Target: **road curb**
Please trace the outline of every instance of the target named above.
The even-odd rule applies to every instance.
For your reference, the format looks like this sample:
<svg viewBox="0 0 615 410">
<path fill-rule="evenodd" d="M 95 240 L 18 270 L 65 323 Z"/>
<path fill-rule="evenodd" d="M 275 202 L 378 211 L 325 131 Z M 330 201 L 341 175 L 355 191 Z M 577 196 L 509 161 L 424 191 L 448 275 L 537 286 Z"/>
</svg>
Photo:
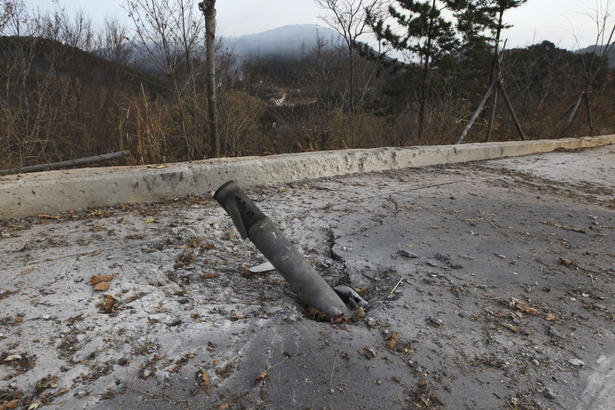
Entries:
<svg viewBox="0 0 615 410">
<path fill-rule="evenodd" d="M 445 164 L 504 158 L 549 152 L 559 149 L 572 149 L 589 148 L 615 144 L 615 134 L 606 136 L 511 142 L 501 142 L 452 145 L 329 151 L 231 159 L 227 158 L 154 166 L 90 168 L 16 175 L 0 177 L 0 219 L 53 213 L 119 204 L 166 199 L 189 194 L 198 194 L 214 191 L 226 181 L 233 179 L 243 187 L 271 183 L 284 183 L 308 179 Z"/>
</svg>

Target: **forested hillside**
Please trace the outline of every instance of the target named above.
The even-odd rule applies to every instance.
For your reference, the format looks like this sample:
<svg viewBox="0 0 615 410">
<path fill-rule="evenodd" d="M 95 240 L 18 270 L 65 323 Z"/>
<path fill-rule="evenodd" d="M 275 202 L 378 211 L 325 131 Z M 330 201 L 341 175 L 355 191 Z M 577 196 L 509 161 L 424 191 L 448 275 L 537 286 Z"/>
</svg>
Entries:
<svg viewBox="0 0 615 410">
<path fill-rule="evenodd" d="M 96 31 L 86 16 L 38 15 L 30 11 L 20 2 L 5 2 L 0 15 L 0 151 L 0 168 L 11 168 L 121 150 L 131 150 L 130 164 L 141 164 L 202 159 L 213 155 L 208 125 L 202 15 L 181 12 L 172 1 L 158 18 L 167 19 L 163 32 L 139 19 L 140 32 L 111 21 Z M 425 39 L 408 38 L 400 47 L 418 44 L 410 58 L 396 60 L 402 53 L 383 55 L 381 51 L 395 42 L 382 34 L 380 42 L 360 43 L 331 42 L 331 35 L 292 53 L 243 53 L 240 60 L 222 41 L 217 52 L 216 83 L 218 95 L 217 111 L 223 157 L 345 148 L 455 143 L 486 91 L 494 74 L 494 30 L 474 24 L 472 33 L 461 23 L 467 10 L 453 9 L 455 17 L 450 23 L 450 48 L 428 49 Z M 606 58 L 561 49 L 547 41 L 521 49 L 498 49 L 501 60 L 501 78 L 527 136 L 532 139 L 553 138 L 615 132 L 615 78 Z M 514 140 L 520 138 L 501 97 L 492 124 L 491 140 Z M 484 141 L 492 111 L 485 109 L 467 136 L 466 142 Z M 577 102 L 586 91 L 592 116 L 591 131 L 586 118 L 586 105 Z M 572 108 L 580 105 L 575 121 L 568 122 Z M 177 25 L 180 14 L 192 24 Z M 373 30 L 378 31 L 378 19 L 372 16 Z M 136 5 L 132 15 L 142 12 Z"/>
</svg>

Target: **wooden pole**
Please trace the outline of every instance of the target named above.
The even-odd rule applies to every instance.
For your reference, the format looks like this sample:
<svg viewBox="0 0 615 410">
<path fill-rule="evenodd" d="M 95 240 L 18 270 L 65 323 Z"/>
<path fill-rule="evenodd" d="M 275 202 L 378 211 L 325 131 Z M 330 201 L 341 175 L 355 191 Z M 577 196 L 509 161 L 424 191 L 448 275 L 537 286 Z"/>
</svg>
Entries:
<svg viewBox="0 0 615 410">
<path fill-rule="evenodd" d="M 512 105 L 508 96 L 500 79 L 496 80 L 499 87 L 502 93 L 504 99 L 512 117 L 514 121 L 516 127 L 523 141 L 527 139 L 523 131 L 520 123 L 516 115 Z"/>
<path fill-rule="evenodd" d="M 590 136 L 593 136 L 594 132 L 593 131 L 593 124 L 591 112 L 591 105 L 589 92 L 585 92 L 585 98 L 587 114 L 588 123 L 590 131 Z"/>
<path fill-rule="evenodd" d="M 496 88 L 494 92 L 493 101 L 490 119 L 489 118 L 488 128 L 485 140 L 485 142 L 488 142 L 491 136 L 492 128 L 495 121 L 497 107 L 498 99 L 498 88 Z"/>
<path fill-rule="evenodd" d="M 120 152 L 110 153 L 70 160 L 54 163 L 36 165 L 19 168 L 0 170 L 0 175 L 5 175 L 23 173 L 37 172 L 77 166 L 86 164 L 118 159 L 130 155 L 130 151 L 122 151 Z"/>
<path fill-rule="evenodd" d="M 462 133 L 456 143 L 457 144 L 461 144 L 464 140 L 467 134 L 471 128 L 480 113 L 483 109 L 493 90 L 495 85 L 495 81 L 491 83 L 489 88 L 485 94 L 481 102 L 476 110 L 473 114 L 470 120 L 464 129 Z"/>
<path fill-rule="evenodd" d="M 220 140 L 218 128 L 217 113 L 216 78 L 215 72 L 216 68 L 215 59 L 215 44 L 216 22 L 216 0 L 206 0 L 198 4 L 204 15 L 206 24 L 206 43 L 207 65 L 207 85 L 208 107 L 209 125 L 211 146 L 213 150 L 213 156 L 219 158 L 221 154 Z"/>
</svg>

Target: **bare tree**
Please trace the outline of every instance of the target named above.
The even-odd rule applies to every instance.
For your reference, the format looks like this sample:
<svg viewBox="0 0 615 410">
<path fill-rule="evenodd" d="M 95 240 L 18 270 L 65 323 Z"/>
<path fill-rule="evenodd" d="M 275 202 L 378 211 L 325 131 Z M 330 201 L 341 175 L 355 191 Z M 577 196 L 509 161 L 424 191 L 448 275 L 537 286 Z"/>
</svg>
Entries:
<svg viewBox="0 0 615 410">
<path fill-rule="evenodd" d="M 13 2 L 8 0 L 2 0 L 2 3 L 0 3 L 0 33 L 3 33 L 4 27 L 6 26 L 14 12 Z"/>
<path fill-rule="evenodd" d="M 350 111 L 355 112 L 355 54 L 358 44 L 358 38 L 372 31 L 366 22 L 367 15 L 378 15 L 382 6 L 382 0 L 314 0 L 320 7 L 328 11 L 331 14 L 320 17 L 327 25 L 339 33 L 343 38 L 347 51 L 349 60 L 348 75 L 349 101 Z"/>
<path fill-rule="evenodd" d="M 614 39 L 615 33 L 615 22 L 613 22 L 613 5 L 610 0 L 596 0 L 596 6 L 594 10 L 586 13 L 588 17 L 592 19 L 595 25 L 596 33 L 594 44 L 589 59 L 583 57 L 583 62 L 585 70 L 585 83 L 584 88 L 570 112 L 567 123 L 570 126 L 580 111 L 583 101 L 585 104 L 590 135 L 594 134 L 591 106 L 591 98 L 592 86 L 601 70 L 600 62 L 604 62 L 608 55 L 615 45 Z"/>
<path fill-rule="evenodd" d="M 202 25 L 195 17 L 193 10 L 194 4 L 186 0 L 127 0 L 126 8 L 134 24 L 136 35 L 140 49 L 144 51 L 156 69 L 165 74 L 177 103 L 180 119 L 181 130 L 186 143 L 189 158 L 194 158 L 203 141 L 196 140 L 198 132 L 198 109 L 193 109 L 189 124 L 188 113 L 185 106 L 185 94 L 191 91 L 193 104 L 196 105 L 197 93 L 195 79 L 196 74 L 195 59 L 197 41 L 202 29 Z M 181 81 L 180 72 L 181 63 L 185 63 L 188 81 Z"/>
<path fill-rule="evenodd" d="M 98 34 L 96 42 L 96 51 L 98 55 L 118 65 L 128 65 L 131 57 L 134 51 L 130 41 L 128 29 L 120 24 L 118 20 L 109 18 L 105 20 L 104 26 Z"/>
<path fill-rule="evenodd" d="M 198 4 L 204 15 L 206 24 L 206 43 L 207 65 L 207 86 L 208 108 L 210 135 L 210 139 L 213 143 L 213 153 L 215 157 L 220 157 L 220 140 L 218 131 L 217 110 L 216 85 L 216 63 L 215 59 L 216 51 L 215 43 L 216 27 L 216 0 L 206 0 Z"/>
</svg>

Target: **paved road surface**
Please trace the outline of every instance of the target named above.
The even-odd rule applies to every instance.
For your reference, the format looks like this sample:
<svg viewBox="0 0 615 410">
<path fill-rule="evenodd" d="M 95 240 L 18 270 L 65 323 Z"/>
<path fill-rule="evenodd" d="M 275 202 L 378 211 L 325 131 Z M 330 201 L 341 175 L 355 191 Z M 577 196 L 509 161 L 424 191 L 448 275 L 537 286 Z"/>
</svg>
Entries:
<svg viewBox="0 0 615 410">
<path fill-rule="evenodd" d="M 9 403 L 25 408 L 33 404 L 55 408 L 467 408 L 615 408 L 615 146 L 585 151 L 553 153 L 522 158 L 327 179 L 247 190 L 260 206 L 297 243 L 330 284 L 348 283 L 361 291 L 370 304 L 365 318 L 342 324 L 323 323 L 308 317 L 278 273 L 250 274 L 245 268 L 265 261 L 249 242 L 241 242 L 224 212 L 206 195 L 153 204 L 118 207 L 0 222 L 0 406 Z M 109 290 L 95 291 L 89 282 L 94 275 L 112 275 Z"/>
</svg>

